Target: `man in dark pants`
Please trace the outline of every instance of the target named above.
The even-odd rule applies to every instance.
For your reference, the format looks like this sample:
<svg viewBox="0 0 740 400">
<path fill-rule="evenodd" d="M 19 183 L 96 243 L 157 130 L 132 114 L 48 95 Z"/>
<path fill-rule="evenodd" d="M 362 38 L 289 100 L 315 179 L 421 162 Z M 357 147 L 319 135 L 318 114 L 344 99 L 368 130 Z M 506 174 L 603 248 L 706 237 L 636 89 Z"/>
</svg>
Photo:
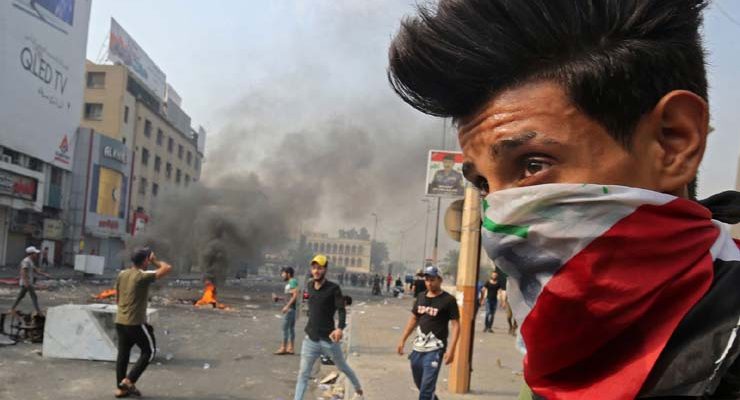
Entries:
<svg viewBox="0 0 740 400">
<path fill-rule="evenodd" d="M 454 361 L 456 346 L 459 335 L 459 312 L 455 297 L 441 289 L 442 279 L 438 267 L 430 266 L 423 271 L 427 290 L 417 297 L 412 309 L 412 313 L 397 348 L 398 355 L 403 355 L 404 343 L 416 327 L 417 336 L 413 344 L 413 350 L 409 357 L 414 381 L 420 392 L 418 400 L 428 400 L 437 399 L 435 392 L 442 359 L 447 366 Z M 447 326 L 451 322 L 452 328 L 452 338 L 448 347 L 447 339 L 449 331 Z"/>
<path fill-rule="evenodd" d="M 40 251 L 35 246 L 30 246 L 26 248 L 26 257 L 20 262 L 20 280 L 19 278 L 20 291 L 10 311 L 11 314 L 14 314 L 19 303 L 25 296 L 27 292 L 30 296 L 35 310 L 38 315 L 42 315 L 38 302 L 34 287 L 35 281 L 34 273 L 50 278 L 52 277 L 38 269 L 35 264 L 38 260 Z"/>
<path fill-rule="evenodd" d="M 157 260 L 153 252 L 147 248 L 136 249 L 131 259 L 134 265 L 119 274 L 116 281 L 117 303 L 116 327 L 118 338 L 117 377 L 117 389 L 115 393 L 116 397 L 127 397 L 132 394 L 138 396 L 142 395 L 134 385 L 154 357 L 156 347 L 153 329 L 146 321 L 146 313 L 149 287 L 154 281 L 163 277 L 171 272 L 172 267 L 167 263 Z M 131 371 L 127 374 L 130 352 L 134 345 L 139 347 L 141 354 Z M 147 267 L 151 264 L 157 268 L 153 271 L 148 271 Z"/>
<path fill-rule="evenodd" d="M 486 308 L 484 332 L 493 332 L 492 327 L 497 306 L 498 306 L 498 294 L 503 288 L 498 279 L 498 272 L 493 271 L 489 280 L 483 285 L 483 291 L 481 295 L 480 303 L 481 307 L 485 301 Z"/>
</svg>

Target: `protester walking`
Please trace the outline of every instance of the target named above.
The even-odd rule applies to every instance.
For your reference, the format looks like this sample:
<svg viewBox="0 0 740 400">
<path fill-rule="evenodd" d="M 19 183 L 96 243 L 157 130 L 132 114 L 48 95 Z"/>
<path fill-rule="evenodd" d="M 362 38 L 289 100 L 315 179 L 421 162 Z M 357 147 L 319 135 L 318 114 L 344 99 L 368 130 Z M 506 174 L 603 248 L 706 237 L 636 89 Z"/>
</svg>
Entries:
<svg viewBox="0 0 740 400">
<path fill-rule="evenodd" d="M 26 257 L 20 262 L 20 273 L 19 282 L 20 290 L 18 295 L 10 310 L 11 315 L 16 313 L 16 308 L 27 293 L 30 297 L 37 315 L 42 315 L 42 312 L 39 306 L 37 296 L 35 290 L 35 274 L 51 278 L 50 275 L 42 271 L 35 265 L 38 260 L 40 251 L 35 246 L 30 246 L 25 249 Z"/>
<path fill-rule="evenodd" d="M 416 329 L 416 338 L 413 343 L 413 350 L 409 356 L 414 383 L 419 390 L 419 400 L 427 400 L 438 399 L 435 394 L 437 381 L 441 367 L 441 361 L 448 365 L 454 361 L 457 341 L 459 337 L 459 311 L 455 297 L 441 289 L 443 279 L 439 270 L 436 266 L 429 266 L 424 271 L 424 276 L 427 289 L 416 298 L 410 317 L 397 348 L 398 355 L 403 355 L 405 343 L 412 332 Z M 452 339 L 448 344 L 449 328 L 450 323 L 452 327 Z"/>
<path fill-rule="evenodd" d="M 343 330 L 346 326 L 346 318 L 345 299 L 338 285 L 326 279 L 328 261 L 326 256 L 320 254 L 315 256 L 311 262 L 312 281 L 308 285 L 309 318 L 305 329 L 306 336 L 303 341 L 301 352 L 300 368 L 295 391 L 295 400 L 302 400 L 306 390 L 312 367 L 318 358 L 322 355 L 330 357 L 338 369 L 347 376 L 356 391 L 353 400 L 363 400 L 363 391 L 360 383 L 355 373 L 347 363 L 343 354 L 340 343 L 343 336 Z M 338 323 L 335 327 L 334 315 L 338 314 Z"/>
<path fill-rule="evenodd" d="M 119 273 L 115 286 L 117 294 L 117 312 L 115 321 L 118 338 L 118 353 L 116 365 L 117 381 L 117 389 L 115 393 L 115 397 L 141 396 L 141 392 L 136 388 L 135 384 L 154 357 L 156 345 L 153 327 L 147 323 L 147 311 L 149 287 L 155 280 L 160 279 L 170 273 L 172 268 L 170 264 L 158 260 L 153 252 L 147 248 L 140 248 L 135 251 L 131 259 L 133 263 L 131 267 Z M 132 369 L 127 373 L 131 349 L 135 344 L 140 350 L 140 356 Z M 151 271 L 146 269 L 150 264 L 155 266 L 156 270 Z"/>
<path fill-rule="evenodd" d="M 493 332 L 492 328 L 495 314 L 498 303 L 499 292 L 504 289 L 499 281 L 497 272 L 493 271 L 490 277 L 483 286 L 480 302 L 481 307 L 485 304 L 486 310 L 484 328 L 484 332 Z"/>
</svg>

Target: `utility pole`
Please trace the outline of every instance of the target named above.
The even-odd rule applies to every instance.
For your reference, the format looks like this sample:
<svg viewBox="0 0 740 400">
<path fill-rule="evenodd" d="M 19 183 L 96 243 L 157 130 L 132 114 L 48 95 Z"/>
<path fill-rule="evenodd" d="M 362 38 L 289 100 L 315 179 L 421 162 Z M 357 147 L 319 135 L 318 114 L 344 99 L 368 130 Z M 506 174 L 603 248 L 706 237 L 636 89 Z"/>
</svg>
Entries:
<svg viewBox="0 0 740 400">
<path fill-rule="evenodd" d="M 438 263 L 438 255 L 439 233 L 439 222 L 440 218 L 441 198 L 437 196 L 437 203 L 436 218 L 434 243 L 432 255 L 432 263 L 436 266 Z M 442 150 L 446 150 L 446 119 L 443 119 L 442 142 Z"/>
<path fill-rule="evenodd" d="M 432 262 L 435 267 L 438 263 L 438 253 L 439 231 L 440 210 L 441 206 L 441 198 L 437 196 L 436 215 L 435 234 L 432 255 Z"/>
<path fill-rule="evenodd" d="M 425 229 L 424 232 L 424 240 L 422 260 L 421 266 L 422 270 L 425 267 L 427 246 L 429 218 L 429 214 L 431 210 L 431 204 L 429 199 L 422 199 L 422 202 L 426 203 Z"/>
<path fill-rule="evenodd" d="M 480 250 L 480 231 L 481 227 L 480 206 L 480 193 L 470 185 L 466 185 L 461 228 L 461 240 L 457 279 L 457 298 L 458 304 L 462 304 L 460 315 L 460 335 L 457 347 L 456 356 L 451 366 L 449 374 L 449 391 L 455 393 L 467 393 L 470 389 L 472 350 L 477 286 L 476 288 Z"/>
</svg>

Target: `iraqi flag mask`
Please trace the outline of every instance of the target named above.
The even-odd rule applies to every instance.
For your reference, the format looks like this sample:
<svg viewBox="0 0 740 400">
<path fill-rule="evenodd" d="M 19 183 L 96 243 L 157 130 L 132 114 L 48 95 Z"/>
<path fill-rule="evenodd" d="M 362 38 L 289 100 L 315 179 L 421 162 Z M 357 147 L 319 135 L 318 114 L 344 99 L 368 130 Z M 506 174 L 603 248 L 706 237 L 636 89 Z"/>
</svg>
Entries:
<svg viewBox="0 0 740 400">
<path fill-rule="evenodd" d="M 728 226 L 712 219 L 712 213 L 697 202 L 647 190 L 616 186 L 569 184 L 548 184 L 491 193 L 483 202 L 483 245 L 489 257 L 509 276 L 507 293 L 527 348 L 524 364 L 525 379 L 534 392 L 548 399 L 632 399 L 644 395 L 702 395 L 716 390 L 723 375 L 739 354 L 735 342 L 740 312 L 740 252 L 730 236 Z M 703 308 L 714 312 L 709 319 Z"/>
</svg>

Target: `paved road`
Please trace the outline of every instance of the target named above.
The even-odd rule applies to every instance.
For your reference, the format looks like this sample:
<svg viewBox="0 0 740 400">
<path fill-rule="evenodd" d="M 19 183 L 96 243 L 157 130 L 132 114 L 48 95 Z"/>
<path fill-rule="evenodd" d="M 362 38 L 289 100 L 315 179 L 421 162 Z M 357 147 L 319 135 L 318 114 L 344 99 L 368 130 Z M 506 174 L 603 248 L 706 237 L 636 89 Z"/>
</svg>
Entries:
<svg viewBox="0 0 740 400">
<path fill-rule="evenodd" d="M 355 368 L 366 389 L 368 399 L 399 400 L 407 400 L 417 398 L 418 394 L 413 383 L 407 358 L 395 354 L 395 349 L 410 312 L 412 299 L 407 297 L 406 299 L 388 299 L 386 304 L 375 304 L 369 303 L 363 306 L 355 306 L 352 313 L 352 324 L 350 362 Z M 514 347 L 514 337 L 508 335 L 505 314 L 498 312 L 494 321 L 494 333 L 482 333 L 483 325 L 483 316 L 480 312 L 476 327 L 471 393 L 464 395 L 454 395 L 447 392 L 448 367 L 442 370 L 438 384 L 438 396 L 442 399 L 478 400 L 489 399 L 516 399 L 522 382 L 521 374 L 521 356 Z M 410 338 L 405 350 L 410 350 Z"/>
<path fill-rule="evenodd" d="M 244 286 L 220 289 L 221 301 L 233 307 L 235 311 L 196 309 L 189 305 L 171 302 L 180 299 L 194 299 L 200 296 L 200 290 L 164 286 L 152 291 L 154 306 L 160 309 L 160 320 L 155 328 L 160 352 L 140 382 L 140 389 L 151 399 L 192 400 L 215 399 L 292 399 L 299 360 L 298 356 L 272 356 L 278 343 L 280 330 L 279 306 L 271 303 L 269 293 L 279 291 L 283 284 L 276 282 L 246 282 Z M 350 361 L 355 367 L 366 389 L 368 399 L 408 400 L 416 397 L 406 359 L 393 354 L 400 330 L 408 315 L 411 299 L 369 298 L 368 289 L 346 288 L 346 292 L 356 298 L 351 314 Z M 40 355 L 41 344 L 20 343 L 14 346 L 0 347 L 0 399 L 96 400 L 111 398 L 115 380 L 114 363 L 73 360 L 45 359 Z M 511 372 L 519 369 L 521 358 L 513 347 L 513 338 L 503 333 L 505 321 L 498 314 L 494 334 L 478 334 L 476 339 L 475 370 L 472 384 L 475 394 L 461 397 L 439 393 L 443 399 L 494 399 L 515 398 L 521 378 Z M 106 287 L 77 282 L 38 292 L 43 307 L 69 303 L 87 303 L 91 295 Z M 18 287 L 0 285 L 0 310 L 8 310 Z M 299 350 L 306 319 L 302 316 L 296 324 Z M 313 384 L 305 399 L 316 400 L 320 394 Z M 445 368 L 440 379 L 440 386 L 444 389 L 447 373 Z M 20 309 L 31 309 L 27 298 Z M 320 376 L 331 370 L 323 366 Z"/>
</svg>

